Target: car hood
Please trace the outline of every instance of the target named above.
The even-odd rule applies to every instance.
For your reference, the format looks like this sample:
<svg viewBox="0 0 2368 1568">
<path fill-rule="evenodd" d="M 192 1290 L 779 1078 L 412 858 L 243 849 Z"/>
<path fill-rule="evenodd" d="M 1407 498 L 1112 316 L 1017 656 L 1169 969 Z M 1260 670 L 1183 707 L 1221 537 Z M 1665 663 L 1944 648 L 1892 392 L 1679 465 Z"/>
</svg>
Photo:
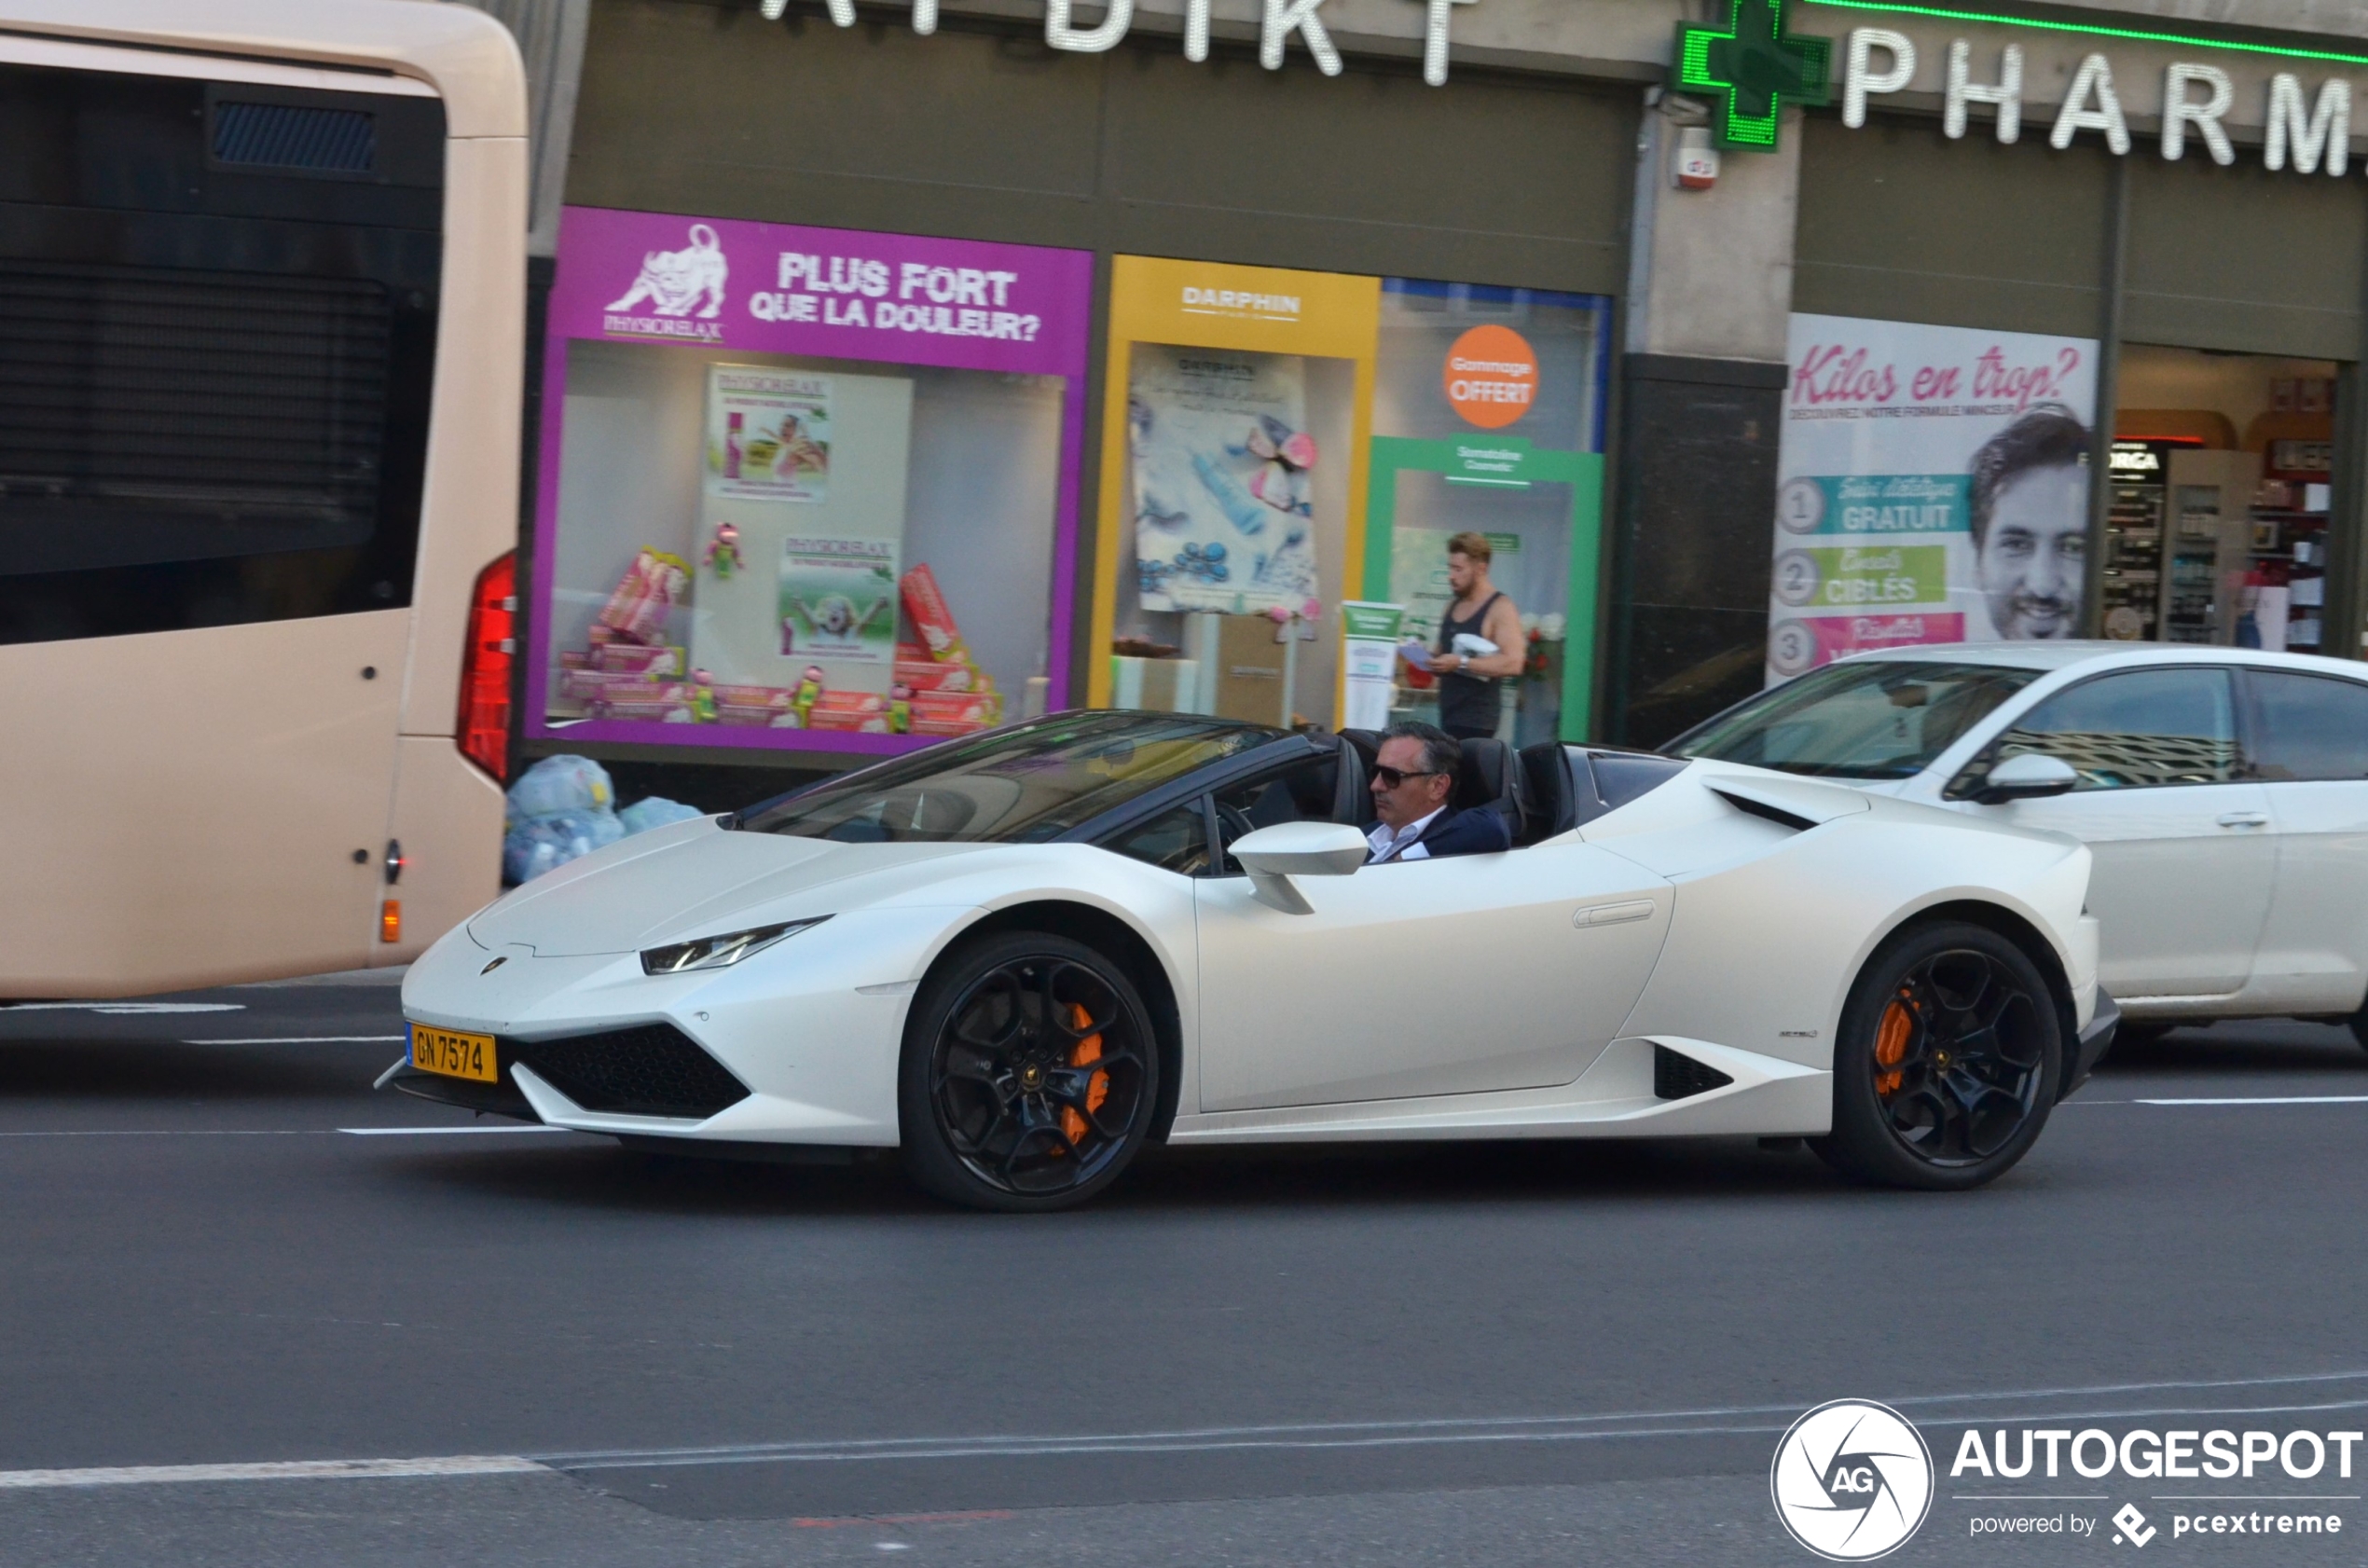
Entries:
<svg viewBox="0 0 2368 1568">
<path fill-rule="evenodd" d="M 550 872 L 495 901 L 466 922 L 470 938 L 489 950 L 517 943 L 544 957 L 610 955 L 742 928 L 734 916 L 765 905 L 767 920 L 839 913 L 889 890 L 908 890 L 916 870 L 929 877 L 938 862 L 986 853 L 998 846 L 949 844 L 859 844 L 721 829 L 714 819 L 700 819 L 638 835 Z M 888 887 L 847 887 L 852 878 L 884 879 Z"/>
</svg>

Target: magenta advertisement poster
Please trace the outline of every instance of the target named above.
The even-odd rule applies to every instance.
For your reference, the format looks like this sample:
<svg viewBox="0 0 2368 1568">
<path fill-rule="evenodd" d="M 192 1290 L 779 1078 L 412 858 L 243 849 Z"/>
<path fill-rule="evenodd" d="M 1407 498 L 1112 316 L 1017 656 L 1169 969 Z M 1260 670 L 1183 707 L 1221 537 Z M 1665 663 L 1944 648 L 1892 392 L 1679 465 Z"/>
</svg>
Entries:
<svg viewBox="0 0 2368 1568">
<path fill-rule="evenodd" d="M 1090 252 L 573 206 L 565 210 L 547 317 L 525 733 L 533 737 L 893 753 L 991 719 L 1017 718 L 1026 670 L 990 676 L 985 647 L 958 703 L 946 691 L 944 612 L 992 634 L 1019 611 L 946 544 L 921 596 L 932 612 L 888 675 L 829 667 L 821 683 L 767 670 L 725 670 L 733 640 L 714 628 L 751 573 L 784 570 L 755 519 L 783 516 L 788 532 L 821 536 L 903 527 L 899 506 L 928 510 L 928 463 L 949 468 L 941 424 L 881 396 L 898 368 L 986 373 L 1023 388 L 1040 442 L 1004 461 L 1027 465 L 1024 484 L 973 483 L 963 526 L 993 531 L 995 496 L 1016 489 L 1050 502 L 1049 551 L 1039 508 L 1014 550 L 1039 586 L 1050 568 L 1043 624 L 1034 626 L 1048 711 L 1067 705 L 1093 259 Z M 676 413 L 686 371 L 737 353 L 835 361 L 840 440 L 815 444 L 848 474 L 775 488 L 790 505 L 744 515 L 703 499 L 697 480 L 651 479 L 648 495 L 635 491 L 648 469 L 719 461 L 701 435 L 599 423 L 611 405 L 586 393 L 586 376 L 616 381 L 620 363 L 674 388 L 660 412 Z M 670 606 L 617 605 L 634 594 L 673 596 Z M 640 442 L 652 447 L 646 463 L 608 454 Z M 866 461 L 894 486 L 859 485 Z M 930 558 L 908 543 L 899 567 Z M 728 435 L 735 475 L 743 454 L 737 433 Z M 916 587 L 905 581 L 901 602 L 910 615 Z"/>
</svg>

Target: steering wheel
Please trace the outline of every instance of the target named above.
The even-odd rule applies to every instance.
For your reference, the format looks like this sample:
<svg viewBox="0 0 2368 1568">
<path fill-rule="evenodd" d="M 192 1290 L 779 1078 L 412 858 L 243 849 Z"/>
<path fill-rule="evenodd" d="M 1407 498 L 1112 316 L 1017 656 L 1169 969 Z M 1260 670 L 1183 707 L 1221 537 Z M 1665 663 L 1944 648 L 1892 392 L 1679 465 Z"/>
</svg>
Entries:
<svg viewBox="0 0 2368 1568">
<path fill-rule="evenodd" d="M 1223 858 L 1230 860 L 1231 848 L 1233 843 L 1255 829 L 1255 825 L 1246 813 L 1239 808 L 1219 803 L 1213 803 L 1218 817 L 1220 846 Z"/>
</svg>

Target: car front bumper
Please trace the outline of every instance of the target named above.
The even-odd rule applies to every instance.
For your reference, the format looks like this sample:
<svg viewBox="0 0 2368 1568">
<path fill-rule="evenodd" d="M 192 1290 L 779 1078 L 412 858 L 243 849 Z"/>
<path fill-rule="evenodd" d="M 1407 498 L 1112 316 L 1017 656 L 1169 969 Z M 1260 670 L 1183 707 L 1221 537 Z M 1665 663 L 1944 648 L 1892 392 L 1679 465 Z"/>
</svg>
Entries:
<svg viewBox="0 0 2368 1568">
<path fill-rule="evenodd" d="M 759 1144 L 893 1147 L 899 1140 L 895 1083 L 905 1014 L 945 911 L 843 915 L 728 970 L 648 977 L 635 954 L 545 956 L 520 943 L 492 951 L 461 929 L 441 940 L 406 976 L 402 1003 L 407 1023 L 494 1037 L 498 1082 L 443 1078 L 398 1061 L 379 1085 L 458 1107 L 586 1132 Z"/>
</svg>

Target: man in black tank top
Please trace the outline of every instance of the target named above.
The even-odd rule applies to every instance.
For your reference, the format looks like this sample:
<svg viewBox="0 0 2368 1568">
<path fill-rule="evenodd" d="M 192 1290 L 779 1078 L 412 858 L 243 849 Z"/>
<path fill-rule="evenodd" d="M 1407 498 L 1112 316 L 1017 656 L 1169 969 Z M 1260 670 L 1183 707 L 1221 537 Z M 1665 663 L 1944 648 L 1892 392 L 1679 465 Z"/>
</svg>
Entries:
<svg viewBox="0 0 2368 1568">
<path fill-rule="evenodd" d="M 1458 597 L 1442 618 L 1431 667 L 1439 675 L 1439 727 L 1459 741 L 1493 737 L 1496 732 L 1500 715 L 1499 681 L 1520 676 L 1526 661 L 1527 647 L 1518 610 L 1507 595 L 1494 587 L 1489 573 L 1493 549 L 1483 535 L 1466 530 L 1453 535 L 1448 543 L 1449 582 Z M 1462 633 L 1471 633 L 1497 645 L 1497 653 L 1468 655 L 1452 652 L 1455 637 Z"/>
</svg>

